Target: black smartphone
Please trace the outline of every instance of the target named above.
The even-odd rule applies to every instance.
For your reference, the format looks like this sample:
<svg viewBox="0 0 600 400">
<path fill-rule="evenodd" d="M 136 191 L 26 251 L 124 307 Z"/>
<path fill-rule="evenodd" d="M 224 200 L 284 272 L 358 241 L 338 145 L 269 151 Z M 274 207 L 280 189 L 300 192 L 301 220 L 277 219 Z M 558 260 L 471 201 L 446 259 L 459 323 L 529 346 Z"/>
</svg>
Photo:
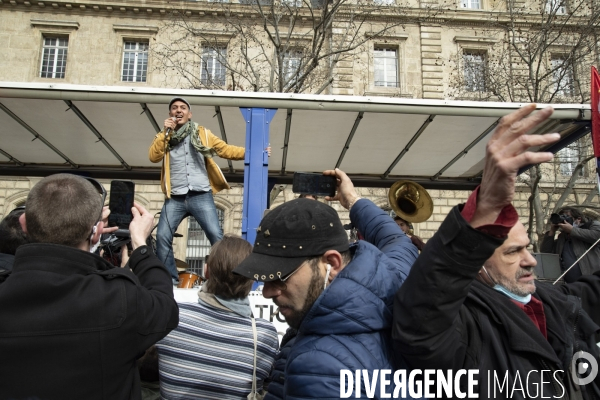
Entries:
<svg viewBox="0 0 600 400">
<path fill-rule="evenodd" d="M 311 194 L 321 196 L 328 196 L 332 197 L 335 196 L 337 182 L 335 176 L 325 175 L 318 173 L 313 173 L 295 172 L 293 178 L 293 183 L 292 192 L 300 194 Z"/>
<path fill-rule="evenodd" d="M 121 229 L 128 229 L 133 216 L 131 211 L 134 201 L 134 194 L 135 186 L 134 182 L 129 181 L 113 180 L 111 182 L 109 206 L 110 214 L 108 220 L 110 227 L 118 226 Z"/>
</svg>

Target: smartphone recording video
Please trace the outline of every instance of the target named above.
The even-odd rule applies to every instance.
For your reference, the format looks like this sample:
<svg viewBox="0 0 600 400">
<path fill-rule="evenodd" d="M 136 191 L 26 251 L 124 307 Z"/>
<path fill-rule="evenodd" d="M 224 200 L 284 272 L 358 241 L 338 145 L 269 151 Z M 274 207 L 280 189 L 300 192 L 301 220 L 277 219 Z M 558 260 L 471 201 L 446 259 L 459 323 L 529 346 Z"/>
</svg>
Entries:
<svg viewBox="0 0 600 400">
<path fill-rule="evenodd" d="M 134 192 L 135 186 L 134 182 L 128 181 L 113 180 L 111 182 L 109 206 L 111 212 L 108 219 L 109 226 L 113 227 L 117 226 L 121 229 L 128 229 L 133 217 L 131 210 L 134 202 Z"/>
<path fill-rule="evenodd" d="M 311 194 L 321 196 L 329 196 L 331 197 L 335 196 L 336 190 L 336 176 L 325 175 L 318 173 L 313 173 L 295 172 L 293 178 L 293 183 L 292 192 L 300 194 Z"/>
</svg>

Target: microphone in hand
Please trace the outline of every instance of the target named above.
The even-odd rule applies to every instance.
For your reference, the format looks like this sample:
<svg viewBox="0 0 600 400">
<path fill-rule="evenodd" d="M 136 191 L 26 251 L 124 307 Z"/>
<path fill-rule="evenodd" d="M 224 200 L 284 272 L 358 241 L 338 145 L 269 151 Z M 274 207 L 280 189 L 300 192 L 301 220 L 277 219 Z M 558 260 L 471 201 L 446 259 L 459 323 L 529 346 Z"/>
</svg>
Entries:
<svg viewBox="0 0 600 400">
<path fill-rule="evenodd" d="M 172 132 L 174 130 L 170 127 L 168 127 L 165 133 L 165 136 L 169 136 Z M 176 117 L 172 117 L 171 119 L 175 122 L 177 121 Z"/>
</svg>

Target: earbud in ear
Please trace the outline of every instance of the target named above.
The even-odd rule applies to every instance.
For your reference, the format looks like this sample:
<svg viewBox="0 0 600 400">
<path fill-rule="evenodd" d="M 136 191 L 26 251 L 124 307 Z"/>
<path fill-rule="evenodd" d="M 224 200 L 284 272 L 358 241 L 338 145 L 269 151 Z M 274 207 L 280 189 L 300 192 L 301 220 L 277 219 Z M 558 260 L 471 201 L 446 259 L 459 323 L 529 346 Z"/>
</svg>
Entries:
<svg viewBox="0 0 600 400">
<path fill-rule="evenodd" d="M 326 274 L 324 282 L 324 290 L 327 286 L 327 285 L 331 269 L 331 265 L 330 264 L 326 264 Z"/>
</svg>

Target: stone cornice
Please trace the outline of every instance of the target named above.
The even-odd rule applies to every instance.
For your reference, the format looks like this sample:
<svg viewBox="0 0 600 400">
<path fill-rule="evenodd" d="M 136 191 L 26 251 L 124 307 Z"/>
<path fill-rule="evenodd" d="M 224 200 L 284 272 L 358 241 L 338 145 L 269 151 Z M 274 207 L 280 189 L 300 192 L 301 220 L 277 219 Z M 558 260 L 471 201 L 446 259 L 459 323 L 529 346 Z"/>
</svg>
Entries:
<svg viewBox="0 0 600 400">
<path fill-rule="evenodd" d="M 35 1 L 13 0 L 0 0 L 0 10 L 19 10 L 51 13 L 55 15 L 60 12 L 70 15 L 88 15 L 160 19 L 171 17 L 173 13 L 178 13 L 190 18 L 199 19 L 229 16 L 239 17 L 260 18 L 259 13 L 249 5 L 203 1 L 185 1 L 137 0 L 128 1 L 98 0 L 69 1 L 63 0 Z M 504 29 L 509 24 L 526 28 L 540 26 L 543 22 L 542 17 L 537 13 L 526 14 L 514 21 L 507 12 L 498 11 L 470 10 L 454 8 L 426 11 L 421 8 L 379 7 L 366 10 L 369 14 L 368 21 L 410 24 L 429 24 L 454 25 Z M 339 22 L 357 17 L 350 3 L 340 7 L 337 15 Z M 585 25 L 586 17 L 557 17 L 557 24 L 568 20 L 567 26 L 575 28 Z M 312 23 L 313 18 L 308 9 L 302 9 L 298 16 L 303 23 Z"/>
<path fill-rule="evenodd" d="M 80 25 L 77 21 L 69 21 L 51 20 L 31 19 L 30 22 L 32 26 L 37 27 L 43 26 L 46 27 L 55 27 L 63 28 L 78 29 Z"/>
<path fill-rule="evenodd" d="M 499 42 L 499 39 L 491 37 L 466 36 L 455 36 L 454 41 L 458 43 L 478 44 L 487 45 L 492 45 Z"/>
<path fill-rule="evenodd" d="M 159 29 L 157 26 L 132 25 L 126 24 L 113 24 L 113 30 L 116 31 L 130 31 L 150 33 L 157 33 Z"/>
<path fill-rule="evenodd" d="M 282 38 L 287 38 L 289 34 L 289 36 L 290 40 L 295 41 L 304 41 L 309 42 L 313 39 L 311 30 L 308 34 L 304 32 L 292 32 L 291 35 L 288 32 L 282 31 L 279 32 L 279 37 Z M 270 34 L 274 37 L 276 36 L 274 32 L 270 30 Z"/>
<path fill-rule="evenodd" d="M 382 34 L 378 34 L 375 32 L 368 31 L 370 32 L 365 32 L 365 37 L 370 38 L 375 37 L 378 39 L 400 40 L 407 40 L 409 36 L 408 33 L 403 33 L 405 32 L 399 33 L 387 32 Z"/>
<path fill-rule="evenodd" d="M 200 30 L 194 30 L 194 35 L 203 38 L 213 38 L 217 40 L 217 41 L 222 40 L 228 40 L 236 36 L 235 32 L 229 32 L 221 30 L 213 29 L 204 29 Z"/>
</svg>

